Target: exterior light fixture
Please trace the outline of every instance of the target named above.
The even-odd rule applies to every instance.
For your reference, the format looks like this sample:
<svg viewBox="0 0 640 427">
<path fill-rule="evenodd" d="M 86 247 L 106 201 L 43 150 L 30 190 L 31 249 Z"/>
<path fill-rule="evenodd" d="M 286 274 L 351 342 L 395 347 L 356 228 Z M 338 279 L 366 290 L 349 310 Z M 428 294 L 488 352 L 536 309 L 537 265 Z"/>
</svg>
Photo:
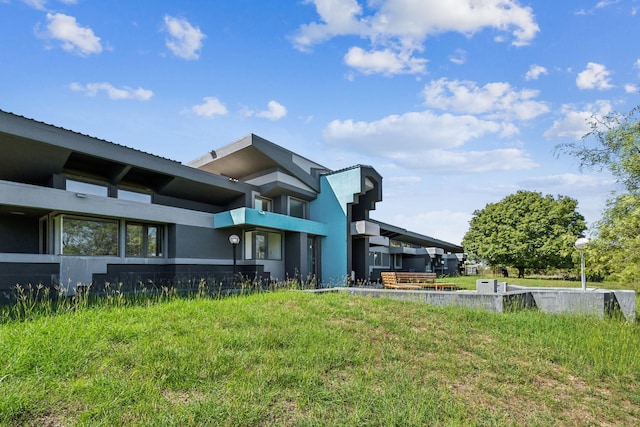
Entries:
<svg viewBox="0 0 640 427">
<path fill-rule="evenodd" d="M 240 237 L 235 234 L 231 234 L 228 239 L 233 248 L 233 274 L 232 283 L 235 285 L 236 274 L 237 270 L 237 257 L 236 255 L 237 247 L 240 242 Z"/>
<path fill-rule="evenodd" d="M 581 279 L 582 291 L 586 291 L 586 286 L 585 263 L 584 252 L 590 241 L 586 238 L 582 237 L 578 238 L 574 244 L 574 248 L 580 252 L 581 260 Z"/>
</svg>

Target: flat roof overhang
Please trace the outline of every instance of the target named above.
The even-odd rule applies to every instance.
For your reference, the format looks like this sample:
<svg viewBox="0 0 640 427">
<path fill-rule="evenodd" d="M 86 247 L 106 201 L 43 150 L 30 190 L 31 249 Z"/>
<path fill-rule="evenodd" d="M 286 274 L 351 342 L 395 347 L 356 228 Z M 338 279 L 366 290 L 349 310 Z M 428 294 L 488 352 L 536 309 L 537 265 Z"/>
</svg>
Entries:
<svg viewBox="0 0 640 427">
<path fill-rule="evenodd" d="M 323 236 L 327 235 L 328 228 L 326 224 L 308 220 L 270 212 L 266 212 L 244 207 L 214 214 L 214 229 L 220 229 L 234 227 L 248 226 L 261 227 L 284 231 L 299 232 Z"/>
<path fill-rule="evenodd" d="M 372 219 L 368 220 L 379 225 L 380 229 L 380 235 L 391 239 L 414 244 L 423 247 L 431 247 L 442 248 L 444 251 L 454 253 L 459 253 L 463 252 L 463 246 L 458 245 L 428 236 L 406 230 L 406 229 Z"/>
<path fill-rule="evenodd" d="M 222 207 L 255 189 L 252 185 L 231 180 L 227 177 L 210 173 L 164 158 L 82 134 L 0 111 L 0 165 L 0 180 L 4 180 L 44 186 L 49 186 L 52 175 L 61 174 L 91 178 L 117 185 L 152 191 L 160 195 L 190 200 Z"/>
</svg>

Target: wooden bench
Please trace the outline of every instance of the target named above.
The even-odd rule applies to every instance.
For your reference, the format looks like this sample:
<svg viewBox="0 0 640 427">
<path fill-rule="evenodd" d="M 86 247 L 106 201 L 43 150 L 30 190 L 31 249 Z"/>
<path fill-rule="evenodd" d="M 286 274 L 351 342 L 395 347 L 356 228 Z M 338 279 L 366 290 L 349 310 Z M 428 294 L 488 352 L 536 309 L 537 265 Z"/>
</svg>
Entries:
<svg viewBox="0 0 640 427">
<path fill-rule="evenodd" d="M 458 285 L 451 283 L 436 283 L 436 273 L 418 272 L 381 272 L 381 276 L 384 288 L 391 289 L 400 289 L 409 290 L 422 289 L 445 290 L 456 290 Z"/>
</svg>

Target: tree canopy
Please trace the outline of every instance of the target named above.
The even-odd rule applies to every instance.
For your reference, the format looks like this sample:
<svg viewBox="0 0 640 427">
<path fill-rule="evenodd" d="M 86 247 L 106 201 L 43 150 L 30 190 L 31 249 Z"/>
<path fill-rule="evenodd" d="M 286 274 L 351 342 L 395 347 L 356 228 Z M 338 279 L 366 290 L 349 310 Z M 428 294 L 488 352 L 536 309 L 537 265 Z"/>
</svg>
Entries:
<svg viewBox="0 0 640 427">
<path fill-rule="evenodd" d="M 628 192 L 637 193 L 640 189 L 640 106 L 637 106 L 625 115 L 613 113 L 601 117 L 593 116 L 590 123 L 591 129 L 581 140 L 560 144 L 555 148 L 558 153 L 571 155 L 580 161 L 580 169 L 587 168 L 608 169 L 625 188 Z"/>
<path fill-rule="evenodd" d="M 550 195 L 543 196 L 540 192 L 519 191 L 496 203 L 488 204 L 484 209 L 475 211 L 470 222 L 470 227 L 463 239 L 462 243 L 467 252 L 493 266 L 503 265 L 518 268 L 519 277 L 523 277 L 525 269 L 568 268 L 573 267 L 575 250 L 573 246 L 576 240 L 586 229 L 584 217 L 577 212 L 577 201 L 567 196 L 554 197 Z"/>
<path fill-rule="evenodd" d="M 580 168 L 608 169 L 623 187 L 609 202 L 602 218 L 595 226 L 593 242 L 587 252 L 589 269 L 592 273 L 611 276 L 615 279 L 627 281 L 638 281 L 640 277 L 640 105 L 625 114 L 613 113 L 603 117 L 592 117 L 591 131 L 580 140 L 559 145 L 557 151 L 577 158 L 580 162 Z"/>
</svg>

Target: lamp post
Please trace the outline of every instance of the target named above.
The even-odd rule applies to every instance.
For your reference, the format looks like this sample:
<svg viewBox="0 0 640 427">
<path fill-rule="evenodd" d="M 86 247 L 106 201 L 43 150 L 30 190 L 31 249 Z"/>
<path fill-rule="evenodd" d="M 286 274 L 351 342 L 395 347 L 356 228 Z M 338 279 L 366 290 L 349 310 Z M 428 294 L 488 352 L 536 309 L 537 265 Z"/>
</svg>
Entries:
<svg viewBox="0 0 640 427">
<path fill-rule="evenodd" d="M 586 285 L 585 266 L 584 249 L 589 245 L 589 239 L 582 237 L 578 238 L 574 244 L 575 249 L 576 249 L 580 252 L 581 260 L 581 279 L 582 291 L 586 291 Z"/>
<path fill-rule="evenodd" d="M 235 284 L 236 273 L 237 267 L 237 261 L 236 250 L 238 243 L 239 245 L 240 240 L 239 236 L 235 234 L 233 234 L 229 236 L 229 241 L 233 248 L 233 273 L 232 284 L 236 285 Z"/>
</svg>

